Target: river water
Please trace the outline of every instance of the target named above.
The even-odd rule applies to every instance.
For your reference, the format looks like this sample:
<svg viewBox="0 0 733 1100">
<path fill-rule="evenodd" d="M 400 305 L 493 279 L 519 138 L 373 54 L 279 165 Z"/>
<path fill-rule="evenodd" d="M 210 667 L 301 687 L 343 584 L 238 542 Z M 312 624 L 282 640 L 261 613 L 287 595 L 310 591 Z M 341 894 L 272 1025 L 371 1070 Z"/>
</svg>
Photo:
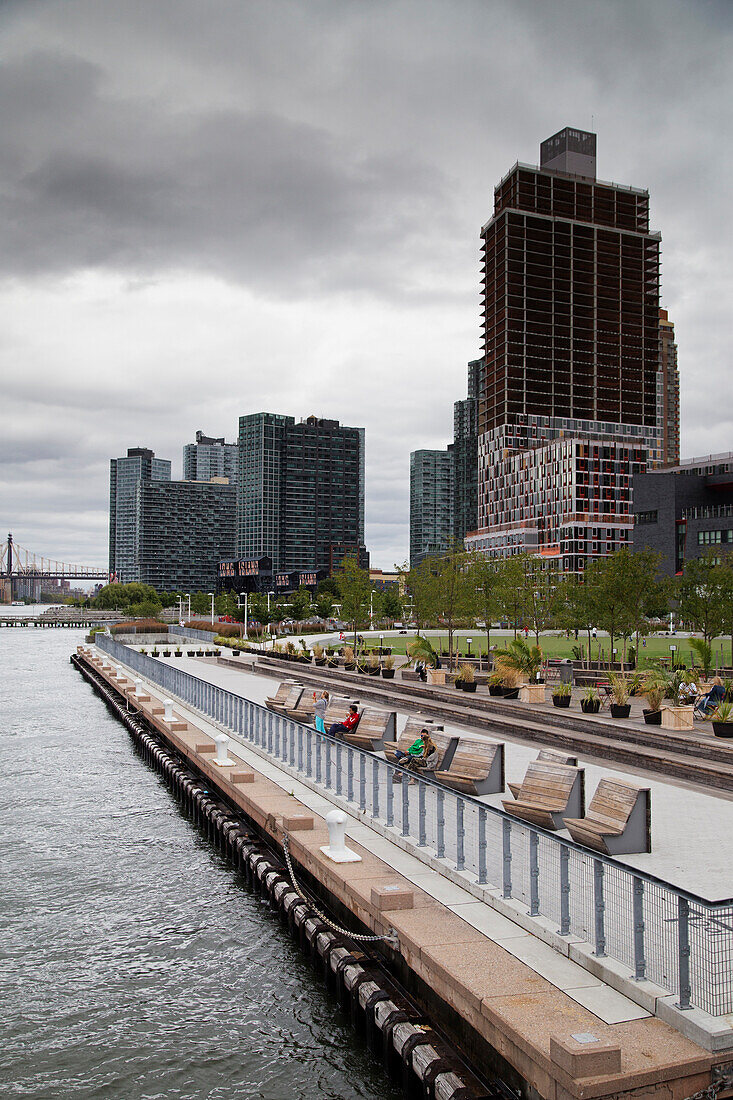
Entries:
<svg viewBox="0 0 733 1100">
<path fill-rule="evenodd" d="M 371 1058 L 267 903 L 250 894 L 230 865 L 186 819 L 161 778 L 137 757 L 130 737 L 68 661 L 83 634 L 79 630 L 0 629 L 0 1037 L 0 1095 L 3 1100 L 261 1100 L 308 1098 L 394 1100 L 400 1096 Z"/>
</svg>

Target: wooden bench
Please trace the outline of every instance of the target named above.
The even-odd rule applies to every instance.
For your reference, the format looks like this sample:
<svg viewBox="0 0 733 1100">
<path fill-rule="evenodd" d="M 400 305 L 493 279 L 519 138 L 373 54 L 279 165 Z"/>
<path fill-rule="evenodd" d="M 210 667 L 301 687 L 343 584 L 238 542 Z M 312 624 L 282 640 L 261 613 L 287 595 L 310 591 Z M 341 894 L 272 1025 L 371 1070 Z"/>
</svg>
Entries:
<svg viewBox="0 0 733 1100">
<path fill-rule="evenodd" d="M 584 771 L 575 767 L 537 760 L 530 763 L 515 801 L 510 800 L 502 801 L 505 810 L 515 816 L 550 830 L 556 830 L 564 827 L 565 816 L 581 817 L 584 812 L 585 801 L 584 792 Z"/>
<path fill-rule="evenodd" d="M 576 842 L 608 855 L 651 852 L 651 793 L 649 788 L 639 788 L 620 780 L 605 778 L 600 781 L 591 801 L 585 817 L 575 819 L 569 817 L 565 819 L 565 826 Z"/>
<path fill-rule="evenodd" d="M 276 695 L 266 699 L 266 705 L 270 710 L 284 715 L 286 707 L 294 708 L 297 704 L 304 689 L 302 685 L 294 681 L 285 681 L 279 685 Z"/>
<path fill-rule="evenodd" d="M 504 743 L 474 740 L 461 737 L 449 768 L 436 770 L 435 778 L 456 790 L 476 796 L 502 792 L 504 788 Z"/>
<path fill-rule="evenodd" d="M 297 721 L 307 724 L 312 724 L 315 712 L 315 700 L 311 689 L 305 688 L 296 706 L 292 708 L 288 707 L 285 708 L 285 713 L 288 718 Z"/>
<path fill-rule="evenodd" d="M 350 708 L 352 704 L 359 701 L 343 696 L 332 694 L 330 696 L 329 703 L 324 716 L 324 725 L 327 733 L 331 724 L 343 722 L 350 712 Z"/>
<path fill-rule="evenodd" d="M 438 757 L 432 772 L 442 767 L 447 769 L 452 761 L 459 743 L 458 736 L 446 734 L 442 726 L 416 718 L 410 718 L 407 723 L 398 740 L 394 742 L 384 742 L 383 746 L 387 760 L 397 764 L 396 751 L 398 749 L 407 754 L 409 748 L 420 735 L 422 729 L 426 729 L 438 750 Z"/>
<path fill-rule="evenodd" d="M 351 745 L 371 751 L 378 751 L 383 748 L 385 741 L 393 742 L 396 729 L 396 712 L 383 710 L 379 708 L 367 706 L 361 709 L 359 721 L 355 731 L 344 734 L 344 740 Z"/>
<path fill-rule="evenodd" d="M 578 764 L 578 758 L 560 753 L 555 753 L 549 750 L 541 750 L 536 757 L 536 761 L 558 764 L 577 768 Z M 507 786 L 514 799 L 518 797 L 518 793 L 521 788 L 522 784 L 509 782 Z"/>
</svg>

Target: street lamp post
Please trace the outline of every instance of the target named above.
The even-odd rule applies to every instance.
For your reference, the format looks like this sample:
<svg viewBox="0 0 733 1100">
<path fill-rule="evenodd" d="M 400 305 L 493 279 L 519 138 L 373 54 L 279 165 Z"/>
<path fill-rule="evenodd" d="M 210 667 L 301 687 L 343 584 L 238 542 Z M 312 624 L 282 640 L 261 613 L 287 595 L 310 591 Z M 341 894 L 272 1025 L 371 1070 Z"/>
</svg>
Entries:
<svg viewBox="0 0 733 1100">
<path fill-rule="evenodd" d="M 245 590 L 244 597 L 244 604 L 245 614 L 244 618 L 245 638 L 248 638 L 248 594 Z M 242 605 L 240 598 L 240 594 L 237 594 L 237 606 L 241 609 Z M 268 594 L 268 613 L 269 611 L 269 592 Z"/>
<path fill-rule="evenodd" d="M 380 657 L 382 656 L 383 640 L 383 636 L 381 633 L 379 636 L 379 651 Z"/>
<path fill-rule="evenodd" d="M 190 592 L 189 594 L 185 594 L 185 597 L 188 601 L 188 621 L 192 620 L 191 619 L 191 597 Z"/>
<path fill-rule="evenodd" d="M 471 656 L 471 652 L 472 638 L 468 637 L 467 637 L 468 655 L 469 659 Z"/>
<path fill-rule="evenodd" d="M 211 592 L 207 594 L 211 597 L 211 623 L 214 624 L 214 594 L 215 593 Z"/>
<path fill-rule="evenodd" d="M 372 629 L 373 623 L 373 601 L 374 589 L 370 589 L 370 609 L 369 613 L 370 623 L 370 630 Z"/>
</svg>

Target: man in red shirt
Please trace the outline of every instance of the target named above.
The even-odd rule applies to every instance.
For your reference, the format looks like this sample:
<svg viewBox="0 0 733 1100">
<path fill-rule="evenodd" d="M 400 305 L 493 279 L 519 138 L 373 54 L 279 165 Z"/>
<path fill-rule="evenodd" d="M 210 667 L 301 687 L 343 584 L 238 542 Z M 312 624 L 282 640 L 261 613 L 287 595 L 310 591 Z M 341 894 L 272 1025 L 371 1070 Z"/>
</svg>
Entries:
<svg viewBox="0 0 733 1100">
<path fill-rule="evenodd" d="M 345 718 L 343 722 L 332 724 L 329 728 L 328 732 L 330 736 L 335 736 L 351 732 L 357 727 L 360 716 L 358 712 L 358 708 L 356 704 L 351 704 L 349 715 Z"/>
</svg>

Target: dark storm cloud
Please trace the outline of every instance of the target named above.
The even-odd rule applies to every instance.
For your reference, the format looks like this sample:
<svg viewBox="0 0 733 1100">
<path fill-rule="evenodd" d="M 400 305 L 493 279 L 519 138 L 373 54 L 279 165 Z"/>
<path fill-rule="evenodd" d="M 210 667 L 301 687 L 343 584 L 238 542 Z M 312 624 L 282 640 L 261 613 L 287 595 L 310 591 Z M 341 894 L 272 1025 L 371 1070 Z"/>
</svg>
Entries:
<svg viewBox="0 0 733 1100">
<path fill-rule="evenodd" d="M 146 274 L 182 270 L 212 273 L 260 289 L 285 293 L 369 288 L 385 295 L 409 288 L 409 241 L 415 242 L 423 218 L 440 219 L 450 187 L 439 171 L 411 156 L 363 156 L 319 127 L 261 112 L 229 111 L 180 112 L 154 103 L 115 101 L 104 94 L 101 70 L 75 57 L 38 54 L 7 65 L 0 79 L 0 98 L 13 122 L 0 136 L 0 161 L 5 164 L 0 209 L 2 236 L 0 270 L 15 276 L 62 274 L 84 267 Z M 414 179 L 422 181 L 416 195 Z"/>
</svg>

